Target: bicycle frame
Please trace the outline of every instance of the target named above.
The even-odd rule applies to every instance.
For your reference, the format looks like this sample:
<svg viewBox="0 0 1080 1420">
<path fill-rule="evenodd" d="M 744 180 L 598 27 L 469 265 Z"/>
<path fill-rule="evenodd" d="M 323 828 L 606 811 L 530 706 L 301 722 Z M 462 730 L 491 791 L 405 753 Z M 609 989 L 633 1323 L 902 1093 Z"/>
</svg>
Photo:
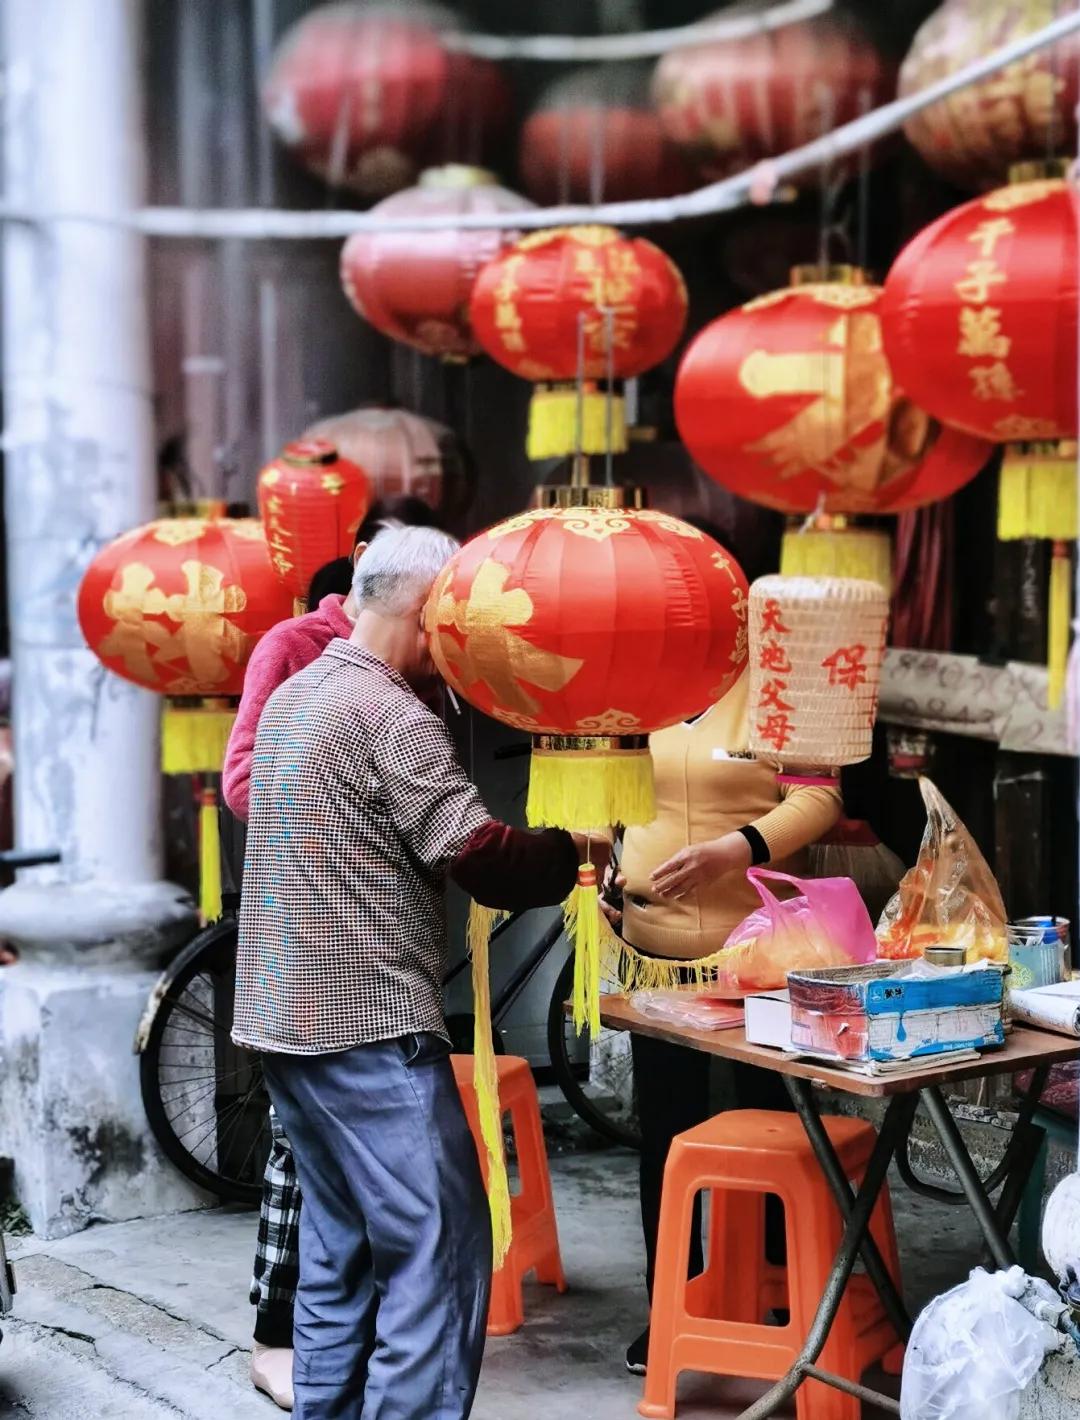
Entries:
<svg viewBox="0 0 1080 1420">
<path fill-rule="evenodd" d="M 492 1023 L 498 1025 L 513 1006 L 562 936 L 564 928 L 561 913 L 515 968 L 509 978 L 492 998 Z M 491 937 L 492 944 L 512 926 L 524 917 L 526 909 L 511 914 L 494 928 Z M 466 955 L 443 978 L 444 987 L 457 978 L 471 962 Z"/>
</svg>

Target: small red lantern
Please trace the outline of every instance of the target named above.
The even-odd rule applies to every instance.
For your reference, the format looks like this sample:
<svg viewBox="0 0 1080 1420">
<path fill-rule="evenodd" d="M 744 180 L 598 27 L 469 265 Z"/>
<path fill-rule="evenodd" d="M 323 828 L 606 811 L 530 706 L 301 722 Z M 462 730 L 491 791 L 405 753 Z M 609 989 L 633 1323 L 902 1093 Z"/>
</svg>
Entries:
<svg viewBox="0 0 1080 1420">
<path fill-rule="evenodd" d="M 293 598 L 298 612 L 305 610 L 308 590 L 314 574 L 328 562 L 352 554 L 356 531 L 370 506 L 370 487 L 364 472 L 354 463 L 341 457 L 336 446 L 328 440 L 318 438 L 293 441 L 260 473 L 258 483 L 259 508 L 274 569 Z"/>
<path fill-rule="evenodd" d="M 291 599 L 274 572 L 262 526 L 257 520 L 193 517 L 160 519 L 126 533 L 102 549 L 88 566 L 79 588 L 77 610 L 80 627 L 88 644 L 108 670 L 145 688 L 175 697 L 236 697 L 242 692 L 245 665 L 255 644 L 266 631 L 291 613 Z"/>
<path fill-rule="evenodd" d="M 362 468 L 368 479 L 374 500 L 407 496 L 418 498 L 444 519 L 453 519 L 468 507 L 473 495 L 473 473 L 471 460 L 458 435 L 449 427 L 403 409 L 371 407 L 352 410 L 317 421 L 305 431 L 304 438 L 324 437 L 334 443 L 342 456 Z"/>
<path fill-rule="evenodd" d="M 977 474 L 992 450 L 983 441 L 937 426 L 896 381 L 883 349 L 880 313 L 883 292 L 855 268 L 795 268 L 792 286 L 763 296 L 713 321 L 692 342 L 682 360 L 676 381 L 675 412 L 680 434 L 700 467 L 734 493 L 786 513 L 867 514 L 905 510 L 949 495 Z"/>
<path fill-rule="evenodd" d="M 653 100 L 666 133 L 710 179 L 720 179 L 764 159 L 803 145 L 892 98 L 895 85 L 894 70 L 853 24 L 829 18 L 792 24 L 738 40 L 699 44 L 670 51 L 659 62 L 653 82 Z"/>
<path fill-rule="evenodd" d="M 968 189 L 988 188 L 1004 181 L 1013 163 L 1041 158 L 1052 152 L 1075 153 L 1077 138 L 1078 65 L 1080 61 L 1080 36 L 1074 33 L 1051 47 L 1041 49 L 910 117 L 905 124 L 905 134 L 927 163 L 948 180 Z M 1032 4 L 1030 0 L 946 0 L 920 27 L 900 71 L 900 96 L 919 92 L 982 57 L 1045 26 L 1058 10 L 1049 3 Z"/>
<path fill-rule="evenodd" d="M 608 404 L 596 388 L 584 390 L 581 399 L 573 382 L 629 379 L 665 359 L 677 343 L 686 319 L 686 289 L 678 269 L 660 249 L 642 238 L 626 239 L 611 227 L 582 226 L 544 230 L 523 238 L 483 269 L 474 287 L 470 311 L 474 334 L 490 356 L 515 374 L 542 385 L 531 403 L 528 452 L 536 460 L 579 451 L 590 453 L 625 449 L 625 428 L 621 397 Z"/>
<path fill-rule="evenodd" d="M 481 352 L 469 325 L 469 299 L 478 271 L 519 235 L 506 229 L 455 229 L 450 222 L 446 231 L 356 232 L 344 245 L 341 257 L 341 278 L 345 293 L 357 312 L 385 335 L 430 355 L 460 361 Z M 483 213 L 501 214 L 533 208 L 533 203 L 497 185 L 494 176 L 481 169 L 454 165 L 425 171 L 418 186 L 385 199 L 373 212 L 387 218 L 442 216 L 449 219 L 466 214 Z"/>
<path fill-rule="evenodd" d="M 649 99 L 649 67 L 638 64 L 606 64 L 601 67 L 583 69 L 556 81 L 542 92 L 536 107 L 523 126 L 519 148 L 519 166 L 526 191 L 540 203 L 622 201 L 667 196 L 685 191 L 693 185 L 693 175 L 676 146 L 667 138 Z"/>
<path fill-rule="evenodd" d="M 262 94 L 265 115 L 281 141 L 325 181 L 351 188 L 368 198 L 384 196 L 409 185 L 421 169 L 440 161 L 479 160 L 489 139 L 505 124 L 511 106 L 505 80 L 494 64 L 445 45 L 439 33 L 453 28 L 454 18 L 438 7 L 395 0 L 394 5 L 368 7 L 353 3 L 324 5 L 308 13 L 288 30 L 278 45 Z"/>
</svg>

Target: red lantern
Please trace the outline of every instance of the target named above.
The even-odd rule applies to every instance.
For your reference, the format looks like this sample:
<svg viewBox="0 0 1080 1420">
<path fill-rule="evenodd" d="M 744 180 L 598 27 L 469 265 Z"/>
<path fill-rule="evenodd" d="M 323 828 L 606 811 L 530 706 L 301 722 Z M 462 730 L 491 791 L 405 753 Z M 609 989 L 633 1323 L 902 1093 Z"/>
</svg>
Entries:
<svg viewBox="0 0 1080 1420">
<path fill-rule="evenodd" d="M 341 457 L 335 445 L 326 439 L 302 439 L 288 444 L 279 456 L 261 471 L 258 482 L 259 508 L 273 567 L 301 610 L 305 610 L 308 588 L 315 573 L 329 562 L 352 553 L 356 533 L 370 505 L 370 488 L 364 472 L 354 463 Z"/>
<path fill-rule="evenodd" d="M 829 18 L 788 25 L 774 32 L 672 50 L 659 61 L 653 84 L 654 101 L 664 130 L 711 179 L 720 179 L 763 159 L 805 144 L 893 97 L 895 73 L 854 25 Z"/>
<path fill-rule="evenodd" d="M 255 519 L 211 519 L 195 517 L 157 520 L 123 535 L 102 549 L 89 565 L 79 588 L 77 608 L 79 623 L 88 645 L 108 669 L 134 683 L 165 695 L 181 697 L 232 697 L 241 694 L 246 663 L 258 639 L 277 622 L 289 616 L 292 601 L 274 571 L 261 524 Z"/>
<path fill-rule="evenodd" d="M 507 230 L 454 229 L 451 224 L 446 231 L 356 232 L 344 245 L 341 257 L 341 277 L 345 293 L 357 312 L 385 335 L 432 356 L 458 360 L 481 353 L 469 323 L 469 299 L 478 271 L 519 235 Z M 483 213 L 499 214 L 533 208 L 532 203 L 497 185 L 494 176 L 474 167 L 450 166 L 424 172 L 419 186 L 385 199 L 373 211 L 383 217 L 440 216 L 450 219 L 464 214 Z"/>
<path fill-rule="evenodd" d="M 644 239 L 623 238 L 613 227 L 583 226 L 543 230 L 522 239 L 483 269 L 474 287 L 470 309 L 474 333 L 487 353 L 513 373 L 544 386 L 534 397 L 530 416 L 529 457 L 539 459 L 577 451 L 579 400 L 574 380 L 629 379 L 665 359 L 677 343 L 686 318 L 686 290 L 678 269 L 660 249 Z M 610 410 L 602 396 L 592 390 L 581 402 L 581 452 L 602 452 L 608 447 L 609 421 L 613 448 L 626 448 L 621 399 Z"/>
<path fill-rule="evenodd" d="M 746 580 L 737 564 L 712 538 L 663 512 L 596 507 L 538 509 L 510 518 L 472 539 L 449 563 L 433 589 L 426 616 L 435 661 L 449 684 L 477 708 L 536 737 L 528 806 L 528 821 L 582 827 L 647 821 L 653 813 L 647 733 L 687 718 L 723 696 L 742 672 L 746 659 Z"/>
<path fill-rule="evenodd" d="M 409 185 L 421 169 L 440 161 L 479 159 L 488 140 L 505 124 L 510 107 L 507 88 L 499 70 L 490 62 L 445 46 L 438 31 L 453 28 L 453 17 L 436 7 L 395 0 L 394 6 L 364 7 L 356 3 L 324 5 L 303 16 L 281 39 L 263 90 L 263 110 L 280 140 L 325 181 L 351 188 L 368 198 L 383 196 Z"/>
<path fill-rule="evenodd" d="M 1014 162 L 1044 158 L 1049 152 L 1075 152 L 1077 139 L 1076 115 L 1080 37 L 1074 33 L 1049 48 L 1044 48 L 920 111 L 905 123 L 905 134 L 929 165 L 958 186 L 981 189 L 1003 182 Z M 901 68 L 899 87 L 902 96 L 923 90 L 982 57 L 1046 25 L 1057 12 L 1058 6 L 1026 0 L 947 0 L 923 23 Z"/>
<path fill-rule="evenodd" d="M 407 496 L 418 498 L 444 519 L 453 519 L 467 508 L 473 495 L 472 463 L 456 432 L 444 425 L 402 409 L 373 407 L 361 408 L 322 419 L 309 427 L 303 438 L 327 438 L 337 446 L 341 455 L 362 468 L 368 479 L 374 499 L 383 500 Z"/>
<path fill-rule="evenodd" d="M 678 430 L 697 463 L 723 486 L 744 497 L 786 513 L 892 513 L 948 496 L 979 472 L 991 451 L 985 442 L 936 425 L 896 382 L 883 348 L 880 315 L 882 292 L 855 269 L 795 268 L 792 286 L 756 299 L 710 323 L 690 345 L 680 365 L 674 394 Z"/>
<path fill-rule="evenodd" d="M 693 186 L 693 176 L 676 147 L 669 141 L 649 100 L 649 72 L 647 66 L 635 64 L 609 64 L 581 70 L 555 82 L 543 91 L 537 105 L 523 126 L 519 147 L 519 166 L 526 191 L 540 203 L 622 201 L 673 195 Z"/>
</svg>

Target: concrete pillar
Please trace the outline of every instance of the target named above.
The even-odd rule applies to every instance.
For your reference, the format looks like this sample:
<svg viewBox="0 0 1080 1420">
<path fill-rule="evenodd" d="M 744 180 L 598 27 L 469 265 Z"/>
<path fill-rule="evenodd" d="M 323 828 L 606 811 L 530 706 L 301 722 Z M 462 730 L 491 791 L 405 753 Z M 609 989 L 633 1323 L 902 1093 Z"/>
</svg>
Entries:
<svg viewBox="0 0 1080 1420">
<path fill-rule="evenodd" d="M 13 689 L 17 841 L 24 848 L 58 847 L 64 856 L 59 869 L 37 870 L 0 897 L 0 934 L 21 946 L 23 961 L 0 972 L 0 1153 L 15 1158 L 17 1187 L 41 1233 L 69 1231 L 96 1216 L 132 1216 L 141 1210 L 147 1172 L 162 1172 L 156 1202 L 191 1203 L 193 1195 L 157 1159 L 140 1117 L 131 1042 L 152 966 L 190 931 L 193 915 L 177 890 L 160 882 L 159 700 L 106 673 L 82 642 L 75 615 L 75 593 L 85 566 L 103 543 L 154 514 L 156 488 L 144 242 L 115 221 L 144 201 L 144 118 L 141 93 L 141 0 L 3 0 L 0 11 L 5 69 L 2 169 L 7 199 L 21 209 L 79 214 L 76 220 L 12 223 L 3 228 L 4 444 Z"/>
</svg>

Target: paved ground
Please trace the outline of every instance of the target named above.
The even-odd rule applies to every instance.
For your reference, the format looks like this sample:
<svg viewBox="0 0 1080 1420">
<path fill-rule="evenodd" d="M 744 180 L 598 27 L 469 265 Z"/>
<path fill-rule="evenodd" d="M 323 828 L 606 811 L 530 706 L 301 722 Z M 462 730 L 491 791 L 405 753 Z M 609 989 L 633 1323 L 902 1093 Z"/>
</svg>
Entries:
<svg viewBox="0 0 1080 1420">
<path fill-rule="evenodd" d="M 275 1408 L 252 1392 L 246 1377 L 251 1319 L 245 1296 L 254 1232 L 254 1215 L 221 1210 L 98 1227 L 52 1244 L 24 1238 L 15 1248 L 20 1292 L 0 1350 L 0 1416 L 38 1420 L 272 1420 Z M 535 1287 L 528 1295 L 526 1326 L 516 1337 L 490 1341 L 474 1420 L 633 1420 L 641 1384 L 622 1370 L 621 1350 L 644 1321 L 634 1159 L 620 1151 L 555 1156 L 551 1163 L 570 1293 L 562 1298 Z M 907 1198 L 899 1188 L 895 1191 L 909 1293 L 916 1304 L 958 1281 L 979 1251 L 967 1213 Z M 691 1377 L 685 1380 L 679 1420 L 724 1420 L 748 1403 L 759 1387 Z"/>
</svg>

